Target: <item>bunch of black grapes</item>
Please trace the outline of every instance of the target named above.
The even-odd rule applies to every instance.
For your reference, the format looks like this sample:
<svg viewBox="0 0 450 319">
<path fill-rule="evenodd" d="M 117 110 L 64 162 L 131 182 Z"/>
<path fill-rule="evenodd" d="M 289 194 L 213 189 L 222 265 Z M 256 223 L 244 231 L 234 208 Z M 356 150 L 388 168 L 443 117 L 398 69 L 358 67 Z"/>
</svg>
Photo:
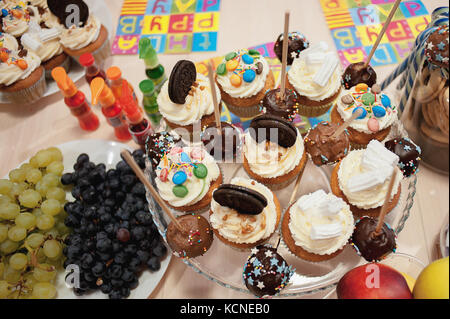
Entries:
<svg viewBox="0 0 450 319">
<path fill-rule="evenodd" d="M 79 281 L 79 287 L 74 288 L 75 294 L 80 295 L 99 289 L 112 299 L 127 298 L 130 294 L 130 290 L 137 287 L 139 274 L 146 268 L 155 271 L 160 270 L 160 261 L 166 255 L 167 250 L 152 219 L 145 196 L 145 188 L 125 161 L 120 161 L 115 168 L 107 170 L 104 164 L 95 164 L 91 162 L 87 154 L 80 154 L 74 166 L 74 172 L 64 174 L 61 179 L 62 184 L 73 186 L 71 192 L 76 201 L 66 203 L 65 208 L 68 215 L 64 223 L 74 231 L 66 238 L 64 253 L 66 257 L 64 267 L 71 265 L 77 265 L 80 272 Z M 137 150 L 132 153 L 133 157 L 141 168 L 145 167 L 144 151 Z"/>
</svg>

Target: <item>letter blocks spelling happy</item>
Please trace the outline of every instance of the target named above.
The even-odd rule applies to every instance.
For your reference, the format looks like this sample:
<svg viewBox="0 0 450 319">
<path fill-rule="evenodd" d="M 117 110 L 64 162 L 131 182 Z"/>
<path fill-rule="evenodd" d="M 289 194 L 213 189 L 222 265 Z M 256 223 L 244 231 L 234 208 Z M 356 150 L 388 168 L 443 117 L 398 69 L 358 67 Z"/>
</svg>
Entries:
<svg viewBox="0 0 450 319">
<path fill-rule="evenodd" d="M 395 0 L 320 0 L 324 15 L 337 49 L 343 68 L 352 63 L 364 61 L 370 51 L 394 4 Z M 395 64 L 401 62 L 409 53 L 414 44 L 415 39 L 420 32 L 424 30 L 430 21 L 430 17 L 423 3 L 419 0 L 408 1 L 404 0 L 400 5 L 378 47 L 371 61 L 372 66 Z"/>
<path fill-rule="evenodd" d="M 131 54 L 138 54 L 138 44 L 141 37 L 147 37 L 152 41 L 152 45 L 158 53 L 169 53 L 173 54 L 195 52 L 216 51 L 217 45 L 217 35 L 219 26 L 220 6 L 220 0 L 124 0 L 118 23 L 116 34 L 112 47 L 112 53 L 118 55 Z"/>
</svg>

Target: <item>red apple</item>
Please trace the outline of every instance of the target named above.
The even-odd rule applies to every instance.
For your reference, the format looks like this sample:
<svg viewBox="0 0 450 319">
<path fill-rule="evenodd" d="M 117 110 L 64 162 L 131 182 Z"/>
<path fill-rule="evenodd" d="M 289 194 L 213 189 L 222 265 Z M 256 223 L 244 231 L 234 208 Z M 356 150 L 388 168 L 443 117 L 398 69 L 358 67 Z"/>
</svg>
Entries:
<svg viewBox="0 0 450 319">
<path fill-rule="evenodd" d="M 337 286 L 337 295 L 339 299 L 412 299 L 413 296 L 403 275 L 396 270 L 388 266 L 378 263 L 368 263 L 368 264 L 357 267 L 346 273 L 340 280 Z"/>
</svg>

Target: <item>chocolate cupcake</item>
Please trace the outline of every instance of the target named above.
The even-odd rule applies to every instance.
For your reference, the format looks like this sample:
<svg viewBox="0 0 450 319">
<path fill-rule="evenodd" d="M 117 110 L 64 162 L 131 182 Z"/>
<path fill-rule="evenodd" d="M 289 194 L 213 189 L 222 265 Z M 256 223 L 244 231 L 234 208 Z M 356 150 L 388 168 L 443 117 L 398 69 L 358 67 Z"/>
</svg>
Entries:
<svg viewBox="0 0 450 319">
<path fill-rule="evenodd" d="M 287 61 L 287 65 L 291 65 L 296 57 L 297 59 L 301 52 L 309 47 L 309 42 L 304 35 L 299 32 L 294 31 L 288 34 L 288 48 Z M 282 57 L 283 43 L 284 34 L 280 34 L 277 39 L 274 45 L 274 51 L 279 60 L 282 61 Z"/>
</svg>

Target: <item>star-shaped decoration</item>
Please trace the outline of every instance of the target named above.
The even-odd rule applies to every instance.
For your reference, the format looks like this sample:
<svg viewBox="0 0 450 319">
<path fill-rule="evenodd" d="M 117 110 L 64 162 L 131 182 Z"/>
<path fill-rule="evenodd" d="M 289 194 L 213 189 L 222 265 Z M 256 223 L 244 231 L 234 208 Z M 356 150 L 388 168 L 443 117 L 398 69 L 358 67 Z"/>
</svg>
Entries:
<svg viewBox="0 0 450 319">
<path fill-rule="evenodd" d="M 432 50 L 434 46 L 432 42 L 429 42 L 427 46 L 427 49 Z"/>
<path fill-rule="evenodd" d="M 274 256 L 274 258 L 270 259 L 271 266 L 277 266 L 278 264 L 278 258 L 277 260 Z"/>
<path fill-rule="evenodd" d="M 445 49 L 445 45 L 446 46 L 444 42 L 442 41 L 438 44 L 437 45 L 438 49 L 442 51 L 446 50 Z"/>
<path fill-rule="evenodd" d="M 297 52 L 293 51 L 292 51 L 290 55 L 291 55 L 292 59 L 293 57 L 294 59 L 298 57 Z"/>
<path fill-rule="evenodd" d="M 261 270 L 258 266 L 258 268 L 256 268 L 253 270 L 253 274 L 256 276 L 262 275 L 261 274 Z"/>
<path fill-rule="evenodd" d="M 405 145 L 404 148 L 405 151 L 411 151 L 412 149 L 409 145 Z"/>
<path fill-rule="evenodd" d="M 268 250 L 265 252 L 265 256 L 269 258 L 270 257 L 272 257 L 272 253 L 273 255 L 272 251 Z"/>
<path fill-rule="evenodd" d="M 441 62 L 443 62 L 443 58 L 444 59 L 442 55 L 438 53 L 435 57 L 436 61 Z"/>
<path fill-rule="evenodd" d="M 400 169 L 404 169 L 405 168 L 405 164 L 401 162 L 400 163 L 399 161 L 398 166 Z"/>
<path fill-rule="evenodd" d="M 247 281 L 249 285 L 253 285 L 254 283 L 253 279 L 250 277 L 247 279 Z"/>
<path fill-rule="evenodd" d="M 252 263 L 254 267 L 256 267 L 261 266 L 261 265 L 260 261 L 256 258 L 255 258 Z"/>
<path fill-rule="evenodd" d="M 257 285 L 258 288 L 262 290 L 263 288 L 264 290 L 265 286 L 263 282 L 259 281 Z"/>
<path fill-rule="evenodd" d="M 257 248 L 253 248 L 252 250 L 251 248 L 251 253 L 252 255 L 256 255 L 257 254 L 259 250 Z"/>
</svg>

